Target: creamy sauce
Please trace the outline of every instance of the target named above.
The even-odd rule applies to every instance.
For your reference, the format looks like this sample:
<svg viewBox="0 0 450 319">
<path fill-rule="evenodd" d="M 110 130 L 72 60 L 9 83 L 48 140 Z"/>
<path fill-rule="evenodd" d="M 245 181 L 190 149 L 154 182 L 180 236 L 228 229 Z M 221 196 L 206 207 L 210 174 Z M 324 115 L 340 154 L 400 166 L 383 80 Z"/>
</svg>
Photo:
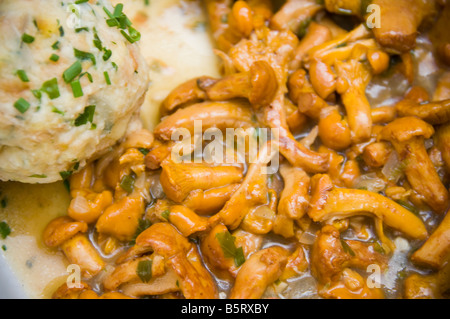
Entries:
<svg viewBox="0 0 450 319">
<path fill-rule="evenodd" d="M 217 58 L 213 53 L 211 44 L 206 27 L 206 20 L 199 1 L 161 0 L 152 0 L 147 7 L 142 0 L 125 1 L 124 11 L 141 33 L 140 46 L 150 68 L 151 83 L 141 110 L 142 120 L 146 128 L 152 130 L 159 117 L 159 105 L 169 92 L 177 85 L 193 77 L 204 75 L 219 76 Z M 0 186 L 0 199 L 6 199 L 6 208 L 0 208 L 0 222 L 5 220 L 11 229 L 11 234 L 4 240 L 0 239 L 0 254 L 4 255 L 13 273 L 17 277 L 27 296 L 31 298 L 50 298 L 52 294 L 66 279 L 69 274 L 66 270 L 67 262 L 61 252 L 46 248 L 42 241 L 42 233 L 45 227 L 53 218 L 66 214 L 70 199 L 68 192 L 61 182 L 43 185 L 38 185 L 4 182 Z M 0 267 L 0 273 L 10 271 Z M 116 0 L 113 4 L 121 2 Z"/>
</svg>

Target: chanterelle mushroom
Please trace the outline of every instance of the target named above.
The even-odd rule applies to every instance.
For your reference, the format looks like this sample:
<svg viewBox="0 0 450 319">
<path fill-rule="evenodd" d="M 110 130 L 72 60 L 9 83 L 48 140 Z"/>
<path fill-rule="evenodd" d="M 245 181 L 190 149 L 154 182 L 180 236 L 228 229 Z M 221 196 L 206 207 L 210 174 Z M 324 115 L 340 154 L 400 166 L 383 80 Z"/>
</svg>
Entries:
<svg viewBox="0 0 450 319">
<path fill-rule="evenodd" d="M 276 75 L 270 64 L 263 60 L 253 62 L 248 72 L 241 72 L 229 75 L 213 83 L 209 80 L 199 82 L 199 86 L 205 90 L 207 98 L 214 101 L 221 101 L 236 98 L 247 98 L 252 105 L 257 108 L 271 103 L 278 89 L 278 85 Z"/>
<path fill-rule="evenodd" d="M 118 259 L 119 263 L 135 258 L 149 252 L 153 252 L 165 258 L 167 266 L 171 268 L 176 274 L 180 280 L 179 281 L 180 289 L 185 297 L 189 299 L 208 298 L 217 298 L 217 289 L 210 274 L 201 263 L 201 258 L 195 245 L 186 238 L 181 235 L 173 226 L 168 223 L 155 223 L 139 235 L 136 239 L 136 244 L 130 248 L 127 252 Z"/>
<path fill-rule="evenodd" d="M 387 225 L 399 231 L 412 238 L 425 239 L 428 235 L 427 231 L 424 224 L 421 219 L 397 203 L 377 193 L 365 190 L 334 188 L 328 175 L 322 174 L 318 174 L 313 177 L 311 182 L 312 186 L 312 194 L 308 214 L 315 222 L 323 222 L 335 219 L 341 219 L 361 215 L 373 216 Z M 377 234 L 382 237 L 381 233 Z"/>
<path fill-rule="evenodd" d="M 390 141 L 399 155 L 400 159 L 405 165 L 404 171 L 409 182 L 414 190 L 419 194 L 423 196 L 426 203 L 435 211 L 441 213 L 447 209 L 449 202 L 449 195 L 447 190 L 442 183 L 427 153 L 424 143 L 424 139 L 430 138 L 434 133 L 434 128 L 429 124 L 415 117 L 404 117 L 395 120 L 384 127 L 381 131 L 379 135 L 381 139 Z"/>
</svg>

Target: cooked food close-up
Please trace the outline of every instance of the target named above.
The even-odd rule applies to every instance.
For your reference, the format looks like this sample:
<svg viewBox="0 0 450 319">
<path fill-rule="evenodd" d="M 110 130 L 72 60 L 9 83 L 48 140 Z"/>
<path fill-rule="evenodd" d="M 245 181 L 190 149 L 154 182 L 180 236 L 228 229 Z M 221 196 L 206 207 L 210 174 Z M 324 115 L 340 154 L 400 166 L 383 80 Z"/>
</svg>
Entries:
<svg viewBox="0 0 450 319">
<path fill-rule="evenodd" d="M 450 0 L 236 0 L 80 0 L 68 1 L 0 0 L 0 298 L 75 299 L 450 299 L 450 32 Z"/>
</svg>

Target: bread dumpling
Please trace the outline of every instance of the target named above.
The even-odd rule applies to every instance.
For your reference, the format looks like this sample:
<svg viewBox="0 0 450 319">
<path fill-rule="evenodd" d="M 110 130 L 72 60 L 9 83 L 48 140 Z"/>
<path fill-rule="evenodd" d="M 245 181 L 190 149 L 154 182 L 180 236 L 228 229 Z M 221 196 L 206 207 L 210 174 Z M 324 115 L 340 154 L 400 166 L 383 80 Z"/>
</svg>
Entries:
<svg viewBox="0 0 450 319">
<path fill-rule="evenodd" d="M 107 0 L 73 1 L 49 0 L 1 0 L 0 5 L 0 180 L 10 180 L 29 183 L 47 183 L 61 180 L 62 172 L 70 172 L 83 167 L 87 161 L 104 154 L 128 131 L 139 126 L 139 109 L 149 85 L 148 67 L 139 50 L 138 42 L 140 35 L 123 12 L 121 3 L 114 7 Z"/>
</svg>

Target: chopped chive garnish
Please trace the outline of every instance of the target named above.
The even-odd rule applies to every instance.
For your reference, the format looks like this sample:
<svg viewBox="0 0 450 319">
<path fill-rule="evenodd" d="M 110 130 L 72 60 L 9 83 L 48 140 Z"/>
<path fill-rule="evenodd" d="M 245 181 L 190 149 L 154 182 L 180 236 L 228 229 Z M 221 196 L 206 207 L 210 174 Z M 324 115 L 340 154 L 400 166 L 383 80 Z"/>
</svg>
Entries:
<svg viewBox="0 0 450 319">
<path fill-rule="evenodd" d="M 342 239 L 340 240 L 344 251 L 345 252 L 351 255 L 351 256 L 355 256 L 355 253 L 348 244 L 347 242 Z"/>
<path fill-rule="evenodd" d="M 170 210 L 164 210 L 161 214 L 161 215 L 164 219 L 169 220 L 170 214 Z"/>
<path fill-rule="evenodd" d="M 92 123 L 95 112 L 95 105 L 92 105 L 85 107 L 84 112 L 78 116 L 74 123 L 75 126 L 80 126 L 88 123 L 88 122 Z"/>
<path fill-rule="evenodd" d="M 59 56 L 55 54 L 52 54 L 49 59 L 54 62 L 57 62 L 59 60 Z"/>
<path fill-rule="evenodd" d="M 234 260 L 236 267 L 238 267 L 242 265 L 245 261 L 245 256 L 244 256 L 242 247 L 237 248 L 235 245 L 235 237 L 230 234 L 229 231 L 224 231 L 224 232 L 216 234 L 216 239 L 218 240 L 224 254 L 225 258 L 234 258 Z"/>
<path fill-rule="evenodd" d="M 134 184 L 135 180 L 134 176 L 130 175 L 124 175 L 120 182 L 120 187 L 124 190 L 129 194 L 133 192 L 134 188 Z"/>
<path fill-rule="evenodd" d="M 103 9 L 110 19 L 111 18 L 115 18 L 111 12 L 105 7 L 103 7 Z"/>
<path fill-rule="evenodd" d="M 106 22 L 109 27 L 119 26 L 117 25 L 119 25 L 118 21 L 114 18 L 109 18 L 111 19 L 107 19 Z"/>
<path fill-rule="evenodd" d="M 54 106 L 52 106 L 52 112 L 55 113 L 62 115 L 66 114 L 65 113 Z"/>
<path fill-rule="evenodd" d="M 32 36 L 28 34 L 24 33 L 22 36 L 22 38 L 21 38 L 23 42 L 30 44 L 30 43 L 34 42 L 35 38 Z"/>
<path fill-rule="evenodd" d="M 59 29 L 60 36 L 63 37 L 64 35 L 64 30 L 62 26 L 60 26 Z"/>
<path fill-rule="evenodd" d="M 116 17 L 120 17 L 122 14 L 123 8 L 123 4 L 121 3 L 119 3 L 115 6 L 113 16 Z"/>
<path fill-rule="evenodd" d="M 29 177 L 36 178 L 47 178 L 47 175 L 43 174 L 32 174 L 34 175 L 30 175 Z"/>
<path fill-rule="evenodd" d="M 74 172 L 70 171 L 62 171 L 59 173 L 62 179 L 65 180 L 69 178 L 72 174 Z"/>
<path fill-rule="evenodd" d="M 82 31 L 87 31 L 88 33 L 89 29 L 88 27 L 81 27 L 79 28 L 75 28 L 75 32 L 78 33 Z"/>
<path fill-rule="evenodd" d="M 106 61 L 111 57 L 112 53 L 112 51 L 108 49 L 104 48 L 104 51 L 103 60 Z"/>
<path fill-rule="evenodd" d="M 105 82 L 106 80 L 107 85 L 111 85 L 111 83 L 109 75 L 107 71 L 104 72 Z"/>
<path fill-rule="evenodd" d="M 14 106 L 19 112 L 23 114 L 24 113 L 29 109 L 30 105 L 25 99 L 21 98 L 19 98 L 14 104 Z"/>
<path fill-rule="evenodd" d="M 18 70 L 17 73 L 18 77 L 24 82 L 29 82 L 28 76 L 27 75 L 25 71 L 23 70 Z"/>
<path fill-rule="evenodd" d="M 152 277 L 152 260 L 144 260 L 139 262 L 137 267 L 136 269 L 136 273 L 141 280 L 143 282 L 147 283 Z"/>
<path fill-rule="evenodd" d="M 77 49 L 74 49 L 74 53 L 75 57 L 81 60 L 86 60 L 90 59 L 94 65 L 96 65 L 96 61 L 95 57 L 92 53 L 88 52 L 81 51 Z"/>
<path fill-rule="evenodd" d="M 99 50 L 102 51 L 103 49 L 102 43 L 94 27 L 94 38 L 93 42 L 95 47 Z"/>
<path fill-rule="evenodd" d="M 130 26 L 131 27 L 128 27 L 129 34 L 128 35 L 125 31 L 121 30 L 122 35 L 131 43 L 133 43 L 140 40 L 141 35 L 140 34 L 138 31 Z"/>
<path fill-rule="evenodd" d="M 82 66 L 80 62 L 81 61 L 76 61 L 76 62 L 72 64 L 69 68 L 65 70 L 63 74 L 63 78 L 66 83 L 70 83 L 74 78 L 80 74 L 82 70 Z"/>
<path fill-rule="evenodd" d="M 53 43 L 51 47 L 53 47 L 51 48 L 55 50 L 59 49 L 60 43 L 59 41 L 55 41 L 57 42 Z"/>
<path fill-rule="evenodd" d="M 1 208 L 6 208 L 8 203 L 8 199 L 5 197 L 1 199 L 0 204 Z"/>
<path fill-rule="evenodd" d="M 144 0 L 144 3 L 147 7 L 150 3 L 150 0 Z"/>
<path fill-rule="evenodd" d="M 116 63 L 115 62 L 111 62 L 111 63 L 113 67 L 117 72 L 118 68 L 118 67 Z"/>
<path fill-rule="evenodd" d="M 76 4 L 80 4 L 90 1 L 88 0 L 76 0 L 75 3 Z"/>
<path fill-rule="evenodd" d="M 70 83 L 73 92 L 73 96 L 76 98 L 83 96 L 83 93 L 80 82 L 78 80 Z"/>
<path fill-rule="evenodd" d="M 42 95 L 41 91 L 39 90 L 31 90 L 32 94 L 38 99 L 41 99 Z"/>
<path fill-rule="evenodd" d="M 60 94 L 58 85 L 56 77 L 52 79 L 47 81 L 43 83 L 42 88 L 41 86 L 41 91 L 44 91 L 48 95 L 50 99 L 54 99 L 59 97 L 61 95 Z"/>
<path fill-rule="evenodd" d="M 147 155 L 148 154 L 150 150 L 146 148 L 138 148 L 138 149 L 143 155 Z"/>
<path fill-rule="evenodd" d="M 8 224 L 4 221 L 0 222 L 0 236 L 4 239 L 11 233 L 11 229 Z"/>
</svg>

